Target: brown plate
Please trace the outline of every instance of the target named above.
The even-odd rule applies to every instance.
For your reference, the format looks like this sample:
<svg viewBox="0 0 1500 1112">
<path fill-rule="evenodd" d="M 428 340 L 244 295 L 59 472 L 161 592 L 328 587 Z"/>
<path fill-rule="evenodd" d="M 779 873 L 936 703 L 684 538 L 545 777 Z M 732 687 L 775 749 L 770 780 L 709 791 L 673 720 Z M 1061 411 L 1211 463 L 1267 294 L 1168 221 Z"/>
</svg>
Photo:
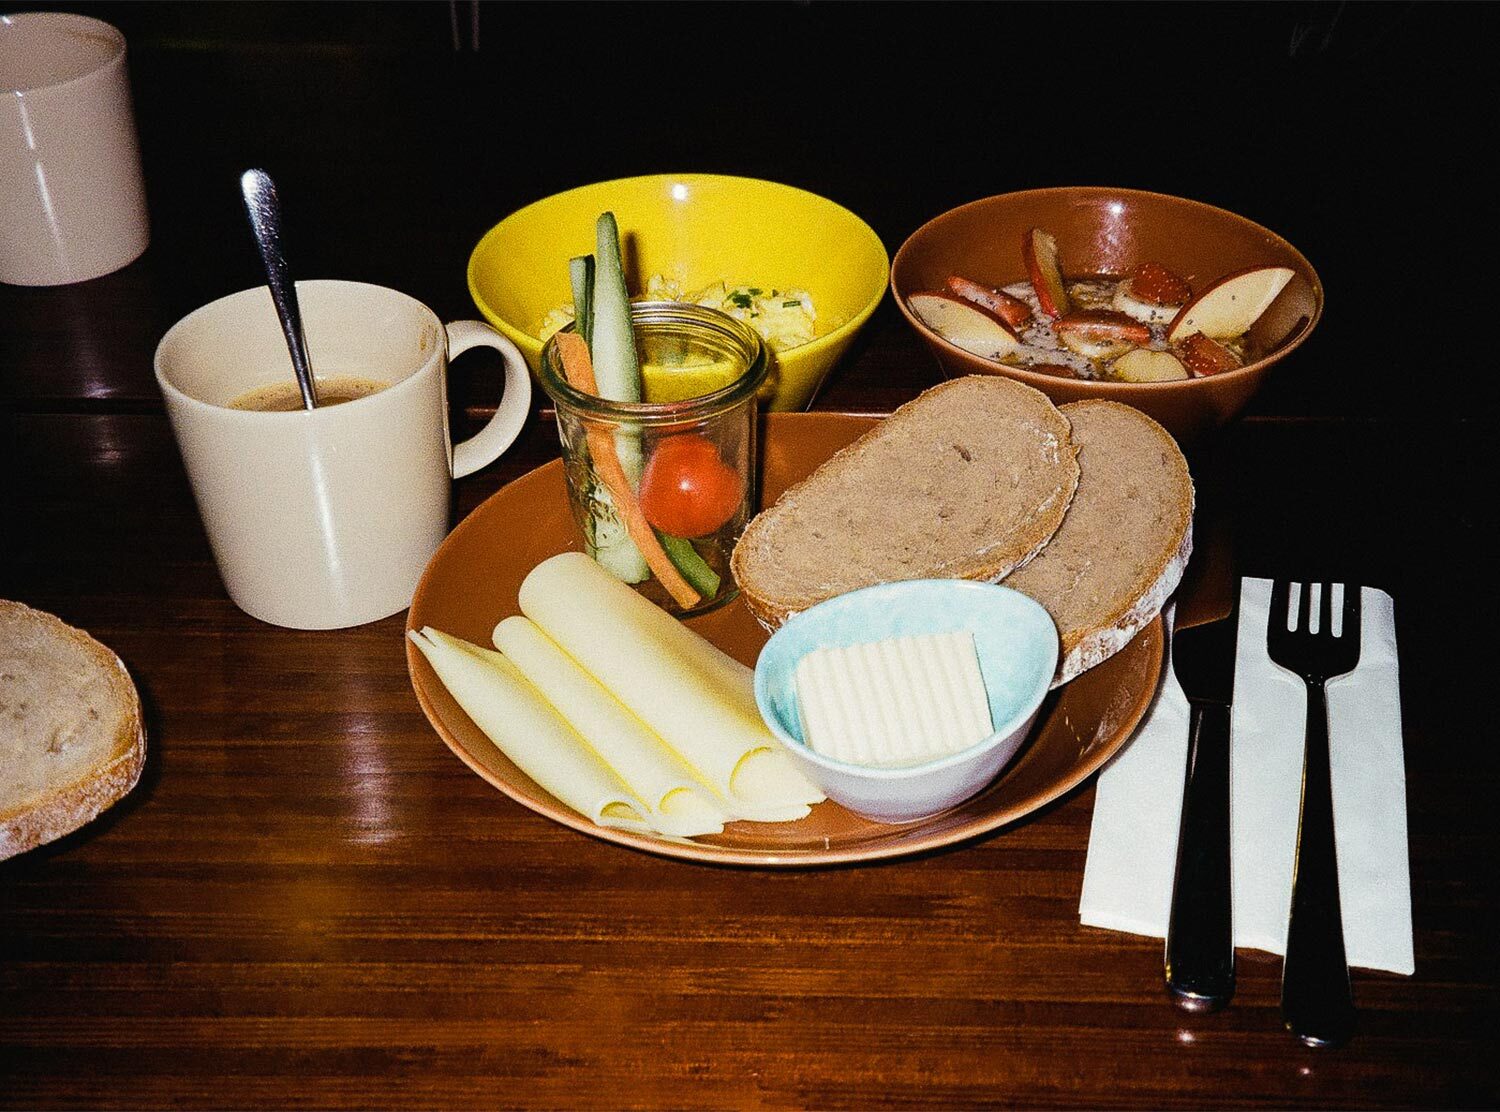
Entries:
<svg viewBox="0 0 1500 1112">
<path fill-rule="evenodd" d="M 416 647 L 407 641 L 408 666 L 417 698 L 440 737 L 470 768 L 514 800 L 558 822 L 595 837 L 663 855 L 705 862 L 773 867 L 820 865 L 907 855 L 967 839 L 1011 823 L 1064 794 L 1097 770 L 1129 737 L 1145 711 L 1159 679 L 1163 652 L 1162 628 L 1158 618 L 1118 654 L 1051 695 L 1025 748 L 989 788 L 962 804 L 932 817 L 900 825 L 885 825 L 855 816 L 830 800 L 814 807 L 810 817 L 791 823 L 732 822 L 722 834 L 687 841 L 599 827 L 563 805 L 528 778 L 462 712 Z M 478 507 L 450 535 L 434 557 L 416 591 L 408 617 L 408 630 L 431 626 L 486 646 L 497 621 L 518 611 L 518 587 L 531 568 L 549 556 L 581 546 L 567 506 L 561 462 L 555 460 L 510 483 Z M 875 418 L 823 413 L 768 414 L 763 425 L 763 501 L 769 502 L 875 423 Z M 735 658 L 752 666 L 767 637 L 740 601 L 686 623 Z"/>
</svg>

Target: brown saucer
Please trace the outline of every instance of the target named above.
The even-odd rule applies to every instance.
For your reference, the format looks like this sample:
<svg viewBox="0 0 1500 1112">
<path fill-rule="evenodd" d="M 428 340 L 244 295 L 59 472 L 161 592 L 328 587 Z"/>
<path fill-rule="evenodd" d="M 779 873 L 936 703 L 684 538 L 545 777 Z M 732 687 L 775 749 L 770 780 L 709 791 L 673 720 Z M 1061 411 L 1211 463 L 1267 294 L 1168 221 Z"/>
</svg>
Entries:
<svg viewBox="0 0 1500 1112">
<path fill-rule="evenodd" d="M 1125 650 L 1051 695 L 1024 750 L 989 788 L 956 808 L 898 827 L 857 817 L 831 801 L 817 805 L 805 820 L 779 824 L 735 822 L 718 835 L 688 841 L 602 828 L 564 806 L 517 769 L 457 706 L 414 645 L 407 644 L 408 666 L 418 700 L 441 738 L 470 768 L 514 800 L 558 822 L 595 837 L 663 855 L 704 862 L 771 867 L 823 865 L 907 855 L 975 837 L 1026 816 L 1081 783 L 1125 743 L 1144 714 L 1159 679 L 1164 651 L 1160 619 L 1143 630 Z M 518 612 L 517 595 L 522 578 L 540 561 L 559 552 L 582 547 L 567 507 L 561 462 L 552 461 L 504 487 L 460 523 L 433 558 L 414 596 L 406 628 L 431 626 L 486 646 L 499 619 Z M 874 424 L 875 418 L 823 413 L 768 414 L 763 425 L 763 501 L 768 502 Z M 689 622 L 689 626 L 744 663 L 752 666 L 767 637 L 739 600 Z"/>
</svg>

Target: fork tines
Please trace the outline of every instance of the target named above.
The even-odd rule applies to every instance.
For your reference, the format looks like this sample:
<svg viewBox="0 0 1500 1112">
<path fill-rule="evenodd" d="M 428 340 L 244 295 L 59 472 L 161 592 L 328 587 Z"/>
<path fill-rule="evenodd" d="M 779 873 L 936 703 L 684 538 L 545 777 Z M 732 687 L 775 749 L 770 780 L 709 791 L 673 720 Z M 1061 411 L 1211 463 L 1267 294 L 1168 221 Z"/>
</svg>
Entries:
<svg viewBox="0 0 1500 1112">
<path fill-rule="evenodd" d="M 1305 676 L 1311 671 L 1325 679 L 1352 670 L 1358 661 L 1360 641 L 1360 587 L 1352 584 L 1294 582 L 1279 579 L 1274 581 L 1271 595 L 1268 646 L 1272 660 Z M 1333 596 L 1335 587 L 1342 587 L 1341 623 L 1336 635 L 1333 628 Z M 1313 629 L 1314 588 L 1317 588 L 1317 629 Z M 1296 611 L 1291 609 L 1293 585 L 1299 587 Z"/>
</svg>

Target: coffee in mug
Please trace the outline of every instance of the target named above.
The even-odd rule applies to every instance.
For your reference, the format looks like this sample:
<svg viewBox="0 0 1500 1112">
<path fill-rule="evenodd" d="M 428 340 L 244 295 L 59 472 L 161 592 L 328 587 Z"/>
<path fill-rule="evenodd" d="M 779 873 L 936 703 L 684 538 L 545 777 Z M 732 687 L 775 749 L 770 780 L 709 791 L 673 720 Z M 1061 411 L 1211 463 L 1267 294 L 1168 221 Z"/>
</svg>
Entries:
<svg viewBox="0 0 1500 1112">
<path fill-rule="evenodd" d="M 276 382 L 247 392 L 229 403 L 229 407 L 234 409 L 273 412 L 288 412 L 304 409 L 304 402 L 299 385 L 295 382 Z M 326 378 L 315 377 L 318 407 L 328 407 L 359 399 L 384 390 L 389 383 L 361 377 L 343 375 Z"/>
<path fill-rule="evenodd" d="M 231 599 L 249 614 L 272 624 L 299 629 L 342 628 L 385 618 L 408 606 L 420 577 L 450 528 L 451 482 L 495 460 L 515 439 L 530 412 L 530 375 L 521 354 L 509 340 L 477 320 L 443 323 L 429 307 L 395 290 L 353 281 L 302 281 L 296 284 L 312 368 L 325 370 L 319 407 L 304 410 L 279 321 L 266 286 L 230 295 L 193 312 L 171 328 L 157 347 L 154 370 L 215 559 Z M 504 362 L 504 391 L 497 412 L 476 436 L 452 445 L 446 384 L 449 358 L 480 344 L 498 350 Z M 341 380 L 364 384 L 362 395 L 353 399 L 337 387 Z"/>
</svg>

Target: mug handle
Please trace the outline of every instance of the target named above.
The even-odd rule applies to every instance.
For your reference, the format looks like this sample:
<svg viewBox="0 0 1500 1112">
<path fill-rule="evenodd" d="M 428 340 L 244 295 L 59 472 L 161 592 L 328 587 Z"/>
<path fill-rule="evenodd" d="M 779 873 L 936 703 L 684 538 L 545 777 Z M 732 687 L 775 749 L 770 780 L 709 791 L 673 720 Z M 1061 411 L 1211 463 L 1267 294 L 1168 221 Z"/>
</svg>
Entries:
<svg viewBox="0 0 1500 1112">
<path fill-rule="evenodd" d="M 514 442 L 529 415 L 532 392 L 529 371 L 521 353 L 511 341 L 482 321 L 463 320 L 446 323 L 449 361 L 476 346 L 489 346 L 498 351 L 504 362 L 503 395 L 495 413 L 478 433 L 453 447 L 451 476 L 456 479 L 469 475 L 495 460 Z"/>
</svg>

